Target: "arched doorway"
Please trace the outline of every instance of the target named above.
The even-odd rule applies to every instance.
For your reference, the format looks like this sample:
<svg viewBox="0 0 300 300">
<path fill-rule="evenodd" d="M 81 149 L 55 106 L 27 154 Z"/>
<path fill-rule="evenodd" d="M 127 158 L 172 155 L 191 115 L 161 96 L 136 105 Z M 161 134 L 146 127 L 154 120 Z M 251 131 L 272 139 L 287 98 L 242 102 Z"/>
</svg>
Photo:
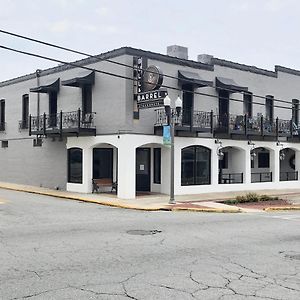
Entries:
<svg viewBox="0 0 300 300">
<path fill-rule="evenodd" d="M 229 147 L 224 147 L 218 150 L 219 164 L 219 184 L 236 184 L 243 183 L 244 181 L 245 158 L 244 150 L 235 147 L 227 146 Z"/>
<path fill-rule="evenodd" d="M 280 174 L 280 181 L 289 181 L 298 180 L 298 172 L 296 169 L 295 162 L 295 158 L 296 154 L 294 149 L 289 148 L 285 148 L 280 150 L 279 156 Z"/>
<path fill-rule="evenodd" d="M 118 150 L 115 146 L 105 143 L 94 145 L 93 149 L 92 160 L 92 179 L 100 179 L 105 183 L 101 189 L 103 191 L 112 191 L 112 186 L 117 186 L 118 176 L 117 172 L 118 168 L 117 166 L 118 160 Z"/>
<path fill-rule="evenodd" d="M 251 160 L 251 181 L 252 183 L 265 182 L 272 182 L 274 174 L 273 174 L 271 166 L 271 159 L 270 150 L 264 147 L 257 147 L 252 149 L 250 154 Z"/>
</svg>

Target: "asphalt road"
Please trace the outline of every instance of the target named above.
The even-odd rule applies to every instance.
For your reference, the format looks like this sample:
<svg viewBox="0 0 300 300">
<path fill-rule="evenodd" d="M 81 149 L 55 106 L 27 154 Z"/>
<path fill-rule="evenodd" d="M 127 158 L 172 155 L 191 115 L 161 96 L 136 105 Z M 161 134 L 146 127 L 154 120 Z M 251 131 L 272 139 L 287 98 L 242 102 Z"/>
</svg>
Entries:
<svg viewBox="0 0 300 300">
<path fill-rule="evenodd" d="M 300 299 L 300 212 L 276 213 L 228 214 L 213 214 L 190 212 L 145 212 L 105 207 L 97 205 L 5 190 L 0 190 L 0 299 L 184 299 L 226 299 Z"/>
</svg>

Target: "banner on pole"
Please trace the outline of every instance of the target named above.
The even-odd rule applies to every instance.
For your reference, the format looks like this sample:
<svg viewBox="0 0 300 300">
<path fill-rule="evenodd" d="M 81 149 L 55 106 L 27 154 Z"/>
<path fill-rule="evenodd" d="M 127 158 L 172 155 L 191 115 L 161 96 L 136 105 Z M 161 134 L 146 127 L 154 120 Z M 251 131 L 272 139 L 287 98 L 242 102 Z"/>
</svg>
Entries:
<svg viewBox="0 0 300 300">
<path fill-rule="evenodd" d="M 164 126 L 163 127 L 163 144 L 167 146 L 171 146 L 171 136 L 170 125 L 166 125 Z"/>
</svg>

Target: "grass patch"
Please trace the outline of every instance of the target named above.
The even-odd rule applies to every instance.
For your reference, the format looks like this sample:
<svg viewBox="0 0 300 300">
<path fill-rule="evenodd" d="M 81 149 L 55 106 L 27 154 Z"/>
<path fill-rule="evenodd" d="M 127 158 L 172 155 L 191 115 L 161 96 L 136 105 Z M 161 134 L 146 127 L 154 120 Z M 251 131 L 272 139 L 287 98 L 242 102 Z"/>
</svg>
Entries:
<svg viewBox="0 0 300 300">
<path fill-rule="evenodd" d="M 267 201 L 277 200 L 280 199 L 276 196 L 260 195 L 259 195 L 256 193 L 247 193 L 246 195 L 242 196 L 238 196 L 234 199 L 226 200 L 221 203 L 228 204 L 229 204 L 248 203 L 258 202 Z"/>
</svg>

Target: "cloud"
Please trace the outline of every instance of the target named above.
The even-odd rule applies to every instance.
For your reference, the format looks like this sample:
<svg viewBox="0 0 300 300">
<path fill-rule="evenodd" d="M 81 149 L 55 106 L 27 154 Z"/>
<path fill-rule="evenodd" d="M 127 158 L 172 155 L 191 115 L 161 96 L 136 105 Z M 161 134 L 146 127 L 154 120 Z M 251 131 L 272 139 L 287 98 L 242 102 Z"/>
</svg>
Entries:
<svg viewBox="0 0 300 300">
<path fill-rule="evenodd" d="M 77 30 L 87 32 L 94 32 L 98 29 L 97 28 L 95 25 L 91 24 L 82 24 L 77 22 L 73 22 L 69 20 L 62 20 L 53 23 L 49 26 L 49 30 L 52 32 L 57 33 L 63 33 L 74 32 L 74 30 Z"/>
<path fill-rule="evenodd" d="M 54 22 L 54 23 L 50 25 L 50 31 L 57 33 L 65 33 L 69 31 L 70 29 L 70 22 L 66 20 L 61 20 L 63 21 Z"/>
<path fill-rule="evenodd" d="M 95 11 L 97 15 L 98 15 L 102 17 L 107 16 L 109 13 L 109 9 L 106 7 L 98 7 Z"/>
</svg>

